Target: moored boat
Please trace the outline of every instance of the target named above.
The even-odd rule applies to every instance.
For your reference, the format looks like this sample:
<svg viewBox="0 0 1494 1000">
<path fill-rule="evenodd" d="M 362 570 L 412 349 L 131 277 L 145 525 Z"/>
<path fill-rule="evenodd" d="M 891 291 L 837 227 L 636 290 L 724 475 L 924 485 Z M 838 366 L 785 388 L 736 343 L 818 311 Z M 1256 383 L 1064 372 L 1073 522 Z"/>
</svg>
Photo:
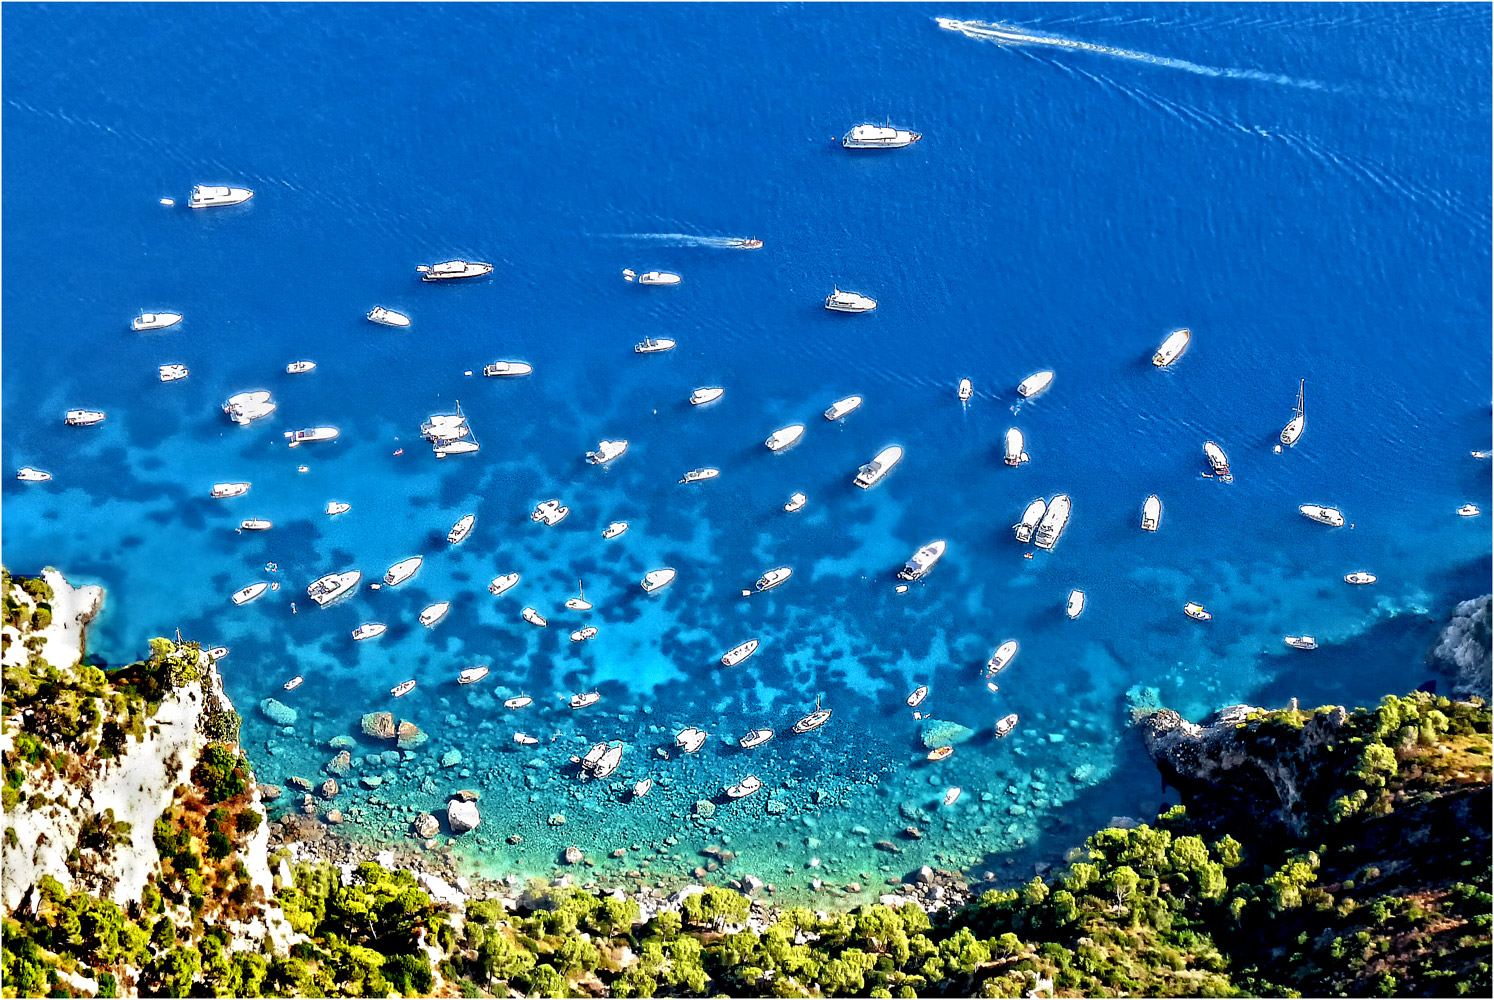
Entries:
<svg viewBox="0 0 1494 1000">
<path fill-rule="evenodd" d="M 674 348 L 676 344 L 675 340 L 664 338 L 647 338 L 634 346 L 635 353 L 658 353 L 668 351 Z"/>
<path fill-rule="evenodd" d="M 299 687 L 304 681 L 304 676 L 298 675 L 283 683 L 283 689 L 287 691 L 293 690 Z"/>
<path fill-rule="evenodd" d="M 836 401 L 824 412 L 825 419 L 832 421 L 839 420 L 860 407 L 864 398 L 856 394 Z"/>
<path fill-rule="evenodd" d="M 1204 452 L 1210 463 L 1212 472 L 1219 480 L 1228 483 L 1233 481 L 1227 457 L 1221 448 L 1214 441 L 1206 441 L 1203 446 Z"/>
<path fill-rule="evenodd" d="M 609 524 L 602 534 L 603 539 L 612 539 L 617 537 L 626 532 L 629 526 L 627 521 L 616 521 Z"/>
<path fill-rule="evenodd" d="M 1212 614 L 1205 610 L 1203 606 L 1194 602 L 1188 602 L 1183 609 L 1184 613 L 1190 617 L 1202 621 L 1212 620 Z"/>
<path fill-rule="evenodd" d="M 290 439 L 289 447 L 293 448 L 305 443 L 333 440 L 339 436 L 339 430 L 334 427 L 315 427 L 296 430 L 292 432 L 285 432 L 284 436 Z"/>
<path fill-rule="evenodd" d="M 679 481 L 681 484 L 698 482 L 712 480 L 720 475 L 720 470 L 715 468 L 701 468 L 687 471 Z"/>
<path fill-rule="evenodd" d="M 902 459 L 905 450 L 895 445 L 884 448 L 869 462 L 859 468 L 853 480 L 853 484 L 865 490 L 876 484 Z"/>
<path fill-rule="evenodd" d="M 927 760 L 936 762 L 944 760 L 951 756 L 954 752 L 954 747 L 945 745 L 938 747 L 930 751 L 926 756 Z"/>
<path fill-rule="evenodd" d="M 708 734 L 704 731 L 693 727 L 688 727 L 676 735 L 675 743 L 685 754 L 692 754 L 700 750 L 708 738 Z"/>
<path fill-rule="evenodd" d="M 833 290 L 832 294 L 826 297 L 825 306 L 826 310 L 848 313 L 863 313 L 872 311 L 877 308 L 876 300 L 868 296 L 858 293 L 840 290 L 837 285 Z"/>
<path fill-rule="evenodd" d="M 483 371 L 484 377 L 516 377 L 530 375 L 533 370 L 533 366 L 525 362 L 513 361 L 498 361 L 484 366 Z"/>
<path fill-rule="evenodd" d="M 462 260 L 452 260 L 431 265 L 418 265 L 417 270 L 421 275 L 423 281 L 451 280 L 484 276 L 493 271 L 493 265 L 485 262 L 469 262 Z"/>
<path fill-rule="evenodd" d="M 626 452 L 628 445 L 626 440 L 611 441 L 602 439 L 594 451 L 586 452 L 586 459 L 591 464 L 598 465 L 605 464 L 619 457 Z"/>
<path fill-rule="evenodd" d="M 591 770 L 591 777 L 595 779 L 603 779 L 615 772 L 620 763 L 624 750 L 624 744 L 619 741 L 615 743 L 604 745 L 604 751 Z"/>
<path fill-rule="evenodd" d="M 486 665 L 479 665 L 462 670 L 458 677 L 458 683 L 461 685 L 471 684 L 481 680 L 488 676 L 490 672 L 490 667 Z"/>
<path fill-rule="evenodd" d="M 268 589 L 268 583 L 258 581 L 235 592 L 231 599 L 235 605 L 242 605 L 259 597 Z"/>
<path fill-rule="evenodd" d="M 802 734 L 820 728 L 830 719 L 833 710 L 820 708 L 820 697 L 816 697 L 816 710 L 795 722 L 792 728 L 795 733 Z"/>
<path fill-rule="evenodd" d="M 213 484 L 210 490 L 210 498 L 231 498 L 244 495 L 249 491 L 251 484 L 247 482 Z"/>
<path fill-rule="evenodd" d="M 536 522 L 542 522 L 548 526 L 552 526 L 563 520 L 569 513 L 569 506 L 561 506 L 559 499 L 549 499 L 539 503 L 531 514 L 531 521 Z"/>
<path fill-rule="evenodd" d="M 1162 505 L 1157 495 L 1151 494 L 1144 503 L 1141 524 L 1141 529 L 1148 531 L 1157 531 L 1159 527 L 1162 513 Z"/>
<path fill-rule="evenodd" d="M 331 501 L 327 505 L 324 512 L 330 516 L 336 516 L 351 510 L 351 505 L 345 502 Z"/>
<path fill-rule="evenodd" d="M 369 321 L 381 325 L 403 328 L 412 325 L 409 316 L 396 311 L 387 309 L 381 306 L 376 306 L 365 316 Z"/>
<path fill-rule="evenodd" d="M 588 640 L 594 637 L 598 634 L 598 629 L 593 626 L 587 626 L 581 629 L 573 631 L 570 635 L 570 641 L 575 642 L 579 642 Z"/>
<path fill-rule="evenodd" d="M 728 667 L 736 666 L 754 654 L 760 646 L 760 639 L 753 638 L 727 651 L 720 659 L 721 664 Z"/>
<path fill-rule="evenodd" d="M 1346 522 L 1342 512 L 1335 508 L 1311 504 L 1299 505 L 1300 512 L 1310 519 L 1331 526 L 1341 526 Z"/>
<path fill-rule="evenodd" d="M 651 593 L 660 589 L 674 580 L 677 574 L 674 568 L 666 567 L 650 571 L 644 576 L 640 584 L 645 592 Z"/>
<path fill-rule="evenodd" d="M 356 641 L 360 641 L 375 637 L 384 633 L 388 629 L 385 624 L 376 622 L 362 623 L 351 632 L 352 638 Z"/>
<path fill-rule="evenodd" d="M 1284 427 L 1280 435 L 1280 440 L 1283 445 L 1293 446 L 1300 437 L 1305 427 L 1305 378 L 1299 382 L 1299 394 L 1294 414 L 1290 421 Z"/>
<path fill-rule="evenodd" d="M 535 609 L 531 607 L 524 607 L 521 612 L 521 618 L 528 623 L 537 627 L 547 627 L 547 620 Z"/>
<path fill-rule="evenodd" d="M 948 788 L 942 799 L 943 806 L 951 806 L 958 800 L 963 790 L 958 786 Z"/>
<path fill-rule="evenodd" d="M 755 588 L 758 592 L 766 591 L 778 586 L 791 577 L 793 570 L 789 567 L 781 567 L 770 570 L 756 581 Z"/>
<path fill-rule="evenodd" d="M 383 585 L 391 587 L 399 585 L 413 577 L 423 563 L 423 556 L 414 556 L 398 562 L 390 567 L 383 578 Z"/>
<path fill-rule="evenodd" d="M 582 582 L 578 579 L 578 597 L 567 599 L 565 603 L 565 607 L 570 610 L 579 611 L 585 611 L 593 609 L 593 605 L 584 598 L 584 586 L 582 586 Z"/>
<path fill-rule="evenodd" d="M 1306 635 L 1300 636 L 1289 636 L 1284 637 L 1285 644 L 1294 648 L 1305 650 L 1312 650 L 1317 648 L 1317 643 L 1314 637 Z"/>
<path fill-rule="evenodd" d="M 1188 329 L 1179 329 L 1169 335 L 1152 358 L 1153 365 L 1157 367 L 1166 367 L 1176 361 L 1184 352 L 1188 346 L 1192 335 Z"/>
<path fill-rule="evenodd" d="M 928 693 L 928 687 L 925 685 L 921 685 L 914 690 L 906 699 L 906 704 L 910 707 L 917 707 L 926 697 Z"/>
<path fill-rule="evenodd" d="M 748 774 L 739 783 L 726 787 L 725 792 L 728 798 L 737 799 L 745 797 L 754 793 L 763 787 L 763 782 L 754 775 Z"/>
<path fill-rule="evenodd" d="M 1033 374 L 1022 381 L 1016 389 L 1021 397 L 1028 398 L 1036 395 L 1047 389 L 1054 379 L 1054 372 L 1045 370 Z"/>
<path fill-rule="evenodd" d="M 397 698 L 402 697 L 414 690 L 416 686 L 416 681 L 412 678 L 396 685 L 390 689 L 390 696 Z"/>
<path fill-rule="evenodd" d="M 189 372 L 188 368 L 181 364 L 169 364 L 159 366 L 158 371 L 160 381 L 164 383 L 187 379 Z"/>
<path fill-rule="evenodd" d="M 67 410 L 64 419 L 64 423 L 69 426 L 91 426 L 103 422 L 106 418 L 106 414 L 102 411 L 82 409 Z"/>
<path fill-rule="evenodd" d="M 24 482 L 43 482 L 52 480 L 52 475 L 47 472 L 29 467 L 23 467 L 17 471 L 16 476 L 17 480 Z"/>
<path fill-rule="evenodd" d="M 533 703 L 532 697 L 525 695 L 522 695 L 507 699 L 503 702 L 505 709 L 516 710 L 529 706 Z"/>
<path fill-rule="evenodd" d="M 805 429 L 804 424 L 793 424 L 775 431 L 764 441 L 765 445 L 770 451 L 779 452 L 793 445 L 803 436 Z"/>
<path fill-rule="evenodd" d="M 266 519 L 256 518 L 241 520 L 240 531 L 257 531 L 268 530 L 273 527 L 273 523 Z"/>
<path fill-rule="evenodd" d="M 1007 640 L 998 646 L 989 660 L 987 666 L 988 677 L 998 673 L 1012 662 L 1019 649 L 1019 643 L 1015 640 Z"/>
<path fill-rule="evenodd" d="M 1356 585 L 1368 585 L 1376 582 L 1377 578 L 1375 575 L 1361 571 L 1350 573 L 1344 577 L 1345 582 Z"/>
<path fill-rule="evenodd" d="M 702 405 L 716 401 L 724 395 L 724 387 L 702 387 L 694 390 L 691 395 L 689 401 L 691 405 Z"/>
<path fill-rule="evenodd" d="M 521 745 L 534 745 L 539 743 L 539 739 L 524 733 L 516 731 L 513 736 L 514 743 Z"/>
<path fill-rule="evenodd" d="M 470 513 L 461 517 L 448 532 L 447 539 L 448 544 L 459 544 L 468 537 L 475 523 L 475 515 Z"/>
<path fill-rule="evenodd" d="M 895 128 L 889 125 L 877 125 L 864 123 L 855 126 L 842 137 L 842 147 L 849 149 L 879 149 L 902 148 L 917 142 L 923 137 L 916 131 Z"/>
<path fill-rule="evenodd" d="M 204 185 L 196 185 L 191 190 L 189 197 L 189 207 L 193 209 L 201 209 L 213 207 L 223 207 L 240 204 L 249 201 L 254 195 L 253 189 L 226 186 Z"/>
<path fill-rule="evenodd" d="M 1069 519 L 1071 504 L 1070 498 L 1065 494 L 1058 494 L 1049 502 L 1047 511 L 1034 533 L 1033 544 L 1040 548 L 1051 550 L 1056 544 Z"/>
<path fill-rule="evenodd" d="M 181 322 L 183 318 L 181 314 L 170 312 L 144 312 L 132 320 L 131 327 L 136 332 L 144 332 L 170 328 Z"/>
<path fill-rule="evenodd" d="M 1018 722 L 1018 715 L 1015 713 L 1011 713 L 998 720 L 995 724 L 994 729 L 994 736 L 999 739 L 1005 737 L 1014 729 Z"/>
<path fill-rule="evenodd" d="M 315 362 L 307 360 L 302 360 L 288 364 L 285 370 L 287 374 L 298 374 L 307 373 L 315 369 L 317 366 Z"/>
<path fill-rule="evenodd" d="M 450 602 L 438 602 L 424 608 L 418 618 L 421 625 L 431 627 L 445 617 L 450 607 Z"/>
<path fill-rule="evenodd" d="M 278 406 L 271 399 L 271 393 L 265 389 L 233 394 L 222 406 L 223 411 L 236 423 L 247 426 L 251 421 L 270 415 Z"/>
<path fill-rule="evenodd" d="M 573 709 L 580 709 L 597 703 L 600 699 L 599 691 L 594 691 L 587 693 L 575 694 L 569 701 L 569 707 Z"/>
<path fill-rule="evenodd" d="M 940 538 L 919 548 L 909 559 L 897 574 L 899 579 L 914 581 L 926 575 L 945 553 L 948 544 Z"/>
<path fill-rule="evenodd" d="M 656 271 L 650 271 L 637 275 L 637 283 L 641 285 L 676 285 L 682 282 L 682 277 L 676 273 Z"/>
<path fill-rule="evenodd" d="M 647 795 L 652 788 L 654 783 L 652 778 L 639 780 L 634 786 L 633 791 L 634 798 L 641 798 Z"/>
<path fill-rule="evenodd" d="M 211 647 L 207 652 L 209 656 L 215 660 L 221 660 L 229 655 L 229 648 L 224 646 Z"/>
<path fill-rule="evenodd" d="M 795 492 L 784 505 L 784 511 L 792 513 L 800 510 L 807 504 L 807 498 L 805 494 L 801 492 Z"/>
<path fill-rule="evenodd" d="M 1467 517 L 1476 516 L 1480 513 L 1480 509 L 1472 503 L 1468 503 L 1457 509 L 1457 515 Z"/>
<path fill-rule="evenodd" d="M 1042 519 L 1047 509 L 1047 501 L 1040 497 L 1032 501 L 1025 510 L 1019 522 L 1012 527 L 1017 541 L 1024 543 L 1030 542 L 1036 528 Z"/>
<path fill-rule="evenodd" d="M 742 749 L 750 749 L 764 744 L 774 738 L 774 730 L 767 728 L 760 728 L 749 731 L 747 735 L 738 741 L 738 747 Z"/>
<path fill-rule="evenodd" d="M 1031 457 L 1024 451 L 1024 436 L 1018 428 L 1011 428 L 1006 432 L 1004 460 L 1006 465 L 1014 467 L 1029 461 Z"/>
<path fill-rule="evenodd" d="M 343 596 L 356 587 L 362 576 L 360 571 L 346 571 L 348 572 L 327 574 L 310 584 L 307 589 L 308 596 L 320 606 L 324 606 Z"/>
<path fill-rule="evenodd" d="M 1075 619 L 1080 616 L 1084 609 L 1086 601 L 1086 593 L 1080 590 L 1074 588 L 1069 595 L 1066 607 L 1066 613 L 1069 619 Z"/>
</svg>

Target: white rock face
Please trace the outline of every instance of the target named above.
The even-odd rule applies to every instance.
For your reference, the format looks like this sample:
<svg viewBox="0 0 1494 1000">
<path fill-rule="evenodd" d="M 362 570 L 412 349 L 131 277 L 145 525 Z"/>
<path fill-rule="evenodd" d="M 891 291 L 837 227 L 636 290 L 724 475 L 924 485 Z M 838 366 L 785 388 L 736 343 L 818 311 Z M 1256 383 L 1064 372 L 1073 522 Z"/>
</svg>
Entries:
<svg viewBox="0 0 1494 1000">
<path fill-rule="evenodd" d="M 481 820 L 477 804 L 473 802 L 458 800 L 454 800 L 448 805 L 447 817 L 448 824 L 453 833 L 459 834 L 477 828 L 480 824 Z"/>
</svg>

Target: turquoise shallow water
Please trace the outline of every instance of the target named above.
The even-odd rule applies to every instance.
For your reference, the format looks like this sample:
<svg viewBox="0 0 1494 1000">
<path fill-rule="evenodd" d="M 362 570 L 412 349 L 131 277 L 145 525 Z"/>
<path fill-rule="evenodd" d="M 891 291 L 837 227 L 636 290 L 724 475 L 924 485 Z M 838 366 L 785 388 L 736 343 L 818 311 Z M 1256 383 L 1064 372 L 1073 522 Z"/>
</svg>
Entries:
<svg viewBox="0 0 1494 1000">
<path fill-rule="evenodd" d="M 111 591 L 91 651 L 121 664 L 173 629 L 232 649 L 223 670 L 262 778 L 313 777 L 366 711 L 393 710 L 430 735 L 408 762 L 362 762 L 354 774 L 383 777 L 353 835 L 387 839 L 458 787 L 480 790 L 484 825 L 457 848 L 475 864 L 542 872 L 573 842 L 612 870 L 689 870 L 700 846 L 729 843 L 742 870 L 782 884 L 876 882 L 927 861 L 1021 876 L 1115 814 L 1148 814 L 1164 794 L 1124 727 L 1127 690 L 1146 688 L 1193 717 L 1237 699 L 1363 702 L 1422 683 L 1421 656 L 1449 605 L 1489 585 L 1488 522 L 1452 515 L 1464 501 L 1491 507 L 1489 466 L 1468 456 L 1490 444 L 1488 10 L 1469 7 L 983 7 L 979 17 L 1091 46 L 1005 45 L 938 28 L 926 7 L 241 7 L 243 34 L 203 36 L 198 11 L 120 6 L 6 8 L 3 458 L 54 472 L 49 485 L 4 484 L 4 560 L 18 572 L 53 564 Z M 413 582 L 323 608 L 288 605 L 321 572 L 357 567 L 368 581 L 417 552 L 427 561 Z M 1056 551 L 1026 559 L 1007 529 L 1034 495 L 1071 494 L 1075 513 Z M 421 420 L 460 399 L 483 450 L 437 462 L 414 440 Z M 885 155 L 850 155 L 828 140 L 858 121 L 888 117 L 926 133 L 918 146 Z M 932 688 L 923 710 L 977 734 L 933 766 L 903 699 L 920 682 Z M 612 785 L 581 784 L 564 769 L 570 753 L 602 738 L 629 744 Z M 257 188 L 247 207 L 203 214 L 156 204 L 215 180 Z M 456 256 L 493 261 L 495 275 L 467 285 L 422 286 L 413 265 Z M 271 388 L 280 410 L 248 429 L 226 423 L 217 407 L 232 391 Z M 940 536 L 950 551 L 926 580 L 897 596 L 892 574 L 918 545 Z M 905 461 L 872 492 L 850 486 L 855 469 L 890 442 L 907 448 Z M 1301 377 L 1308 380 L 1308 430 L 1295 450 L 1271 453 Z M 881 300 L 870 316 L 828 315 L 819 304 L 836 282 Z M 185 312 L 179 331 L 137 337 L 125 324 L 142 307 Z M 241 609 L 226 598 L 274 561 L 285 588 Z M 654 750 L 687 724 L 713 734 L 698 756 L 663 761 Z M 994 645 L 1012 637 L 1023 647 L 993 695 L 979 676 Z M 1146 359 L 1171 328 L 1196 334 L 1181 363 L 1157 372 Z M 286 451 L 283 431 L 329 422 L 343 431 L 335 443 Z M 621 268 L 678 270 L 682 286 L 645 289 L 620 281 Z M 1341 506 L 1354 527 L 1330 531 L 1299 516 L 1304 501 Z M 1201 478 L 1206 438 L 1230 453 L 1234 484 Z M 739 589 L 781 563 L 797 572 L 780 590 L 743 600 Z M 526 380 L 467 378 L 500 356 L 536 365 Z M 836 714 L 817 734 L 786 733 L 819 695 Z M 1048 393 L 1019 405 L 1014 385 L 1040 367 L 1058 372 Z M 1000 443 L 1008 426 L 1024 430 L 1031 464 L 1005 468 Z M 623 437 L 630 451 L 607 469 L 582 460 L 599 439 Z M 555 529 L 531 524 L 529 509 L 555 495 L 573 510 Z M 791 421 L 809 425 L 800 444 L 774 456 L 761 441 Z M 412 314 L 407 333 L 363 322 L 375 302 Z M 1160 533 L 1137 530 L 1141 500 L 1156 491 L 1167 507 Z M 287 734 L 253 708 L 270 696 L 300 713 Z M 769 787 L 735 804 L 718 795 L 750 769 Z M 108 410 L 101 428 L 61 427 L 68 406 Z M 715 661 L 750 635 L 764 648 L 734 671 Z M 852 391 L 867 403 L 839 425 L 818 413 Z M 751 753 L 726 743 L 761 724 L 781 735 Z M 640 358 L 630 345 L 649 335 L 678 339 L 675 352 Z M 443 535 L 463 512 L 478 516 L 471 539 L 450 549 Z M 251 480 L 248 498 L 208 500 L 212 482 Z M 663 564 L 681 575 L 653 596 L 636 581 Z M 354 645 L 349 631 L 367 619 L 391 625 L 382 638 Z M 1014 710 L 1023 722 L 1007 740 L 990 739 L 992 720 Z M 689 408 L 691 388 L 725 385 L 720 404 Z M 453 610 L 430 631 L 415 616 L 437 599 Z M 681 487 L 682 471 L 720 466 L 719 481 Z M 524 581 L 496 600 L 484 585 L 509 570 Z M 156 383 L 156 365 L 187 363 L 187 382 Z M 458 670 L 489 662 L 489 680 L 459 689 Z M 1287 651 L 1282 634 L 1314 633 L 1315 653 Z M 573 713 L 563 699 L 595 687 L 603 702 Z M 1062 614 L 1072 587 L 1090 595 L 1083 618 Z M 595 611 L 564 611 L 579 578 Z M 543 631 L 518 620 L 526 602 L 551 617 Z M 250 515 L 276 522 L 260 536 L 233 531 Z M 1179 613 L 1191 599 L 1216 615 L 1202 626 Z M 660 784 L 636 804 L 625 791 L 644 775 Z M 1340 583 L 1355 568 L 1379 574 L 1374 588 Z M 499 706 L 520 690 L 537 699 L 523 714 Z M 841 58 L 847 32 L 866 41 L 860 59 Z M 953 397 L 962 375 L 978 389 L 968 408 Z M 765 248 L 731 251 L 719 239 L 750 236 Z M 302 356 L 320 363 L 310 376 L 282 374 Z M 610 543 L 598 533 L 615 518 L 632 528 Z M 420 686 L 396 702 L 387 689 L 409 676 Z M 780 509 L 795 489 L 810 497 L 798 515 Z M 585 621 L 600 628 L 590 643 L 566 640 Z M 164 46 L 193 58 L 145 59 Z M 545 741 L 518 749 L 515 728 Z"/>
</svg>

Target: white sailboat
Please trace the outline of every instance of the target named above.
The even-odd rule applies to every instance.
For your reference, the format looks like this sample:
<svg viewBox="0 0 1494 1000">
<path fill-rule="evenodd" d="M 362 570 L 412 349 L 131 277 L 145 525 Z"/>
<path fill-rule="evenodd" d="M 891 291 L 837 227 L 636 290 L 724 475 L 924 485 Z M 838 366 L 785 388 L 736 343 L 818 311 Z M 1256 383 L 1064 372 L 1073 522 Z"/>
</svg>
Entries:
<svg viewBox="0 0 1494 1000">
<path fill-rule="evenodd" d="M 1301 379 L 1299 385 L 1299 396 L 1293 417 L 1283 429 L 1280 436 L 1281 444 L 1293 447 L 1300 437 L 1305 426 L 1305 379 Z"/>
</svg>

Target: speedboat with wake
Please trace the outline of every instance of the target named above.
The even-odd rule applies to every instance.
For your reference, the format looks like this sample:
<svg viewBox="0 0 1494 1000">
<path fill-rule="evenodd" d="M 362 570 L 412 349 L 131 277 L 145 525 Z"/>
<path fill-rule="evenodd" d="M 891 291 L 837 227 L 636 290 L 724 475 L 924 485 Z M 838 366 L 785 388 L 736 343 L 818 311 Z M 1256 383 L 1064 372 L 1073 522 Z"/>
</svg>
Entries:
<svg viewBox="0 0 1494 1000">
<path fill-rule="evenodd" d="M 762 240 L 753 238 L 731 240 L 727 245 L 731 248 L 744 249 L 752 250 L 762 248 L 764 244 Z"/>
<path fill-rule="evenodd" d="M 1190 342 L 1191 336 L 1189 329 L 1179 329 L 1170 334 L 1152 358 L 1153 365 L 1157 367 L 1165 367 L 1171 365 L 1184 353 Z"/>
<path fill-rule="evenodd" d="M 859 293 L 839 290 L 838 286 L 833 289 L 833 293 L 825 298 L 825 306 L 827 310 L 846 313 L 865 313 L 877 309 L 877 300 Z"/>
<path fill-rule="evenodd" d="M 352 638 L 356 641 L 360 641 L 376 637 L 384 633 L 388 629 L 386 624 L 375 622 L 361 624 L 351 632 Z"/>
<path fill-rule="evenodd" d="M 533 370 L 533 366 L 525 362 L 509 361 L 498 361 L 484 366 L 483 373 L 484 377 L 513 377 L 529 375 Z"/>
<path fill-rule="evenodd" d="M 1305 516 L 1317 522 L 1336 527 L 1341 526 L 1345 523 L 1345 519 L 1341 511 L 1335 508 L 1311 504 L 1299 505 L 1300 512 Z"/>
<path fill-rule="evenodd" d="M 767 728 L 760 728 L 749 731 L 747 735 L 738 741 L 738 747 L 742 749 L 750 749 L 764 744 L 774 738 L 774 730 Z"/>
<path fill-rule="evenodd" d="M 1046 390 L 1053 380 L 1055 372 L 1049 371 L 1040 371 L 1023 380 L 1019 385 L 1017 390 L 1020 396 L 1027 398 L 1034 396 Z"/>
<path fill-rule="evenodd" d="M 898 572 L 898 578 L 909 581 L 915 581 L 926 575 L 945 553 L 947 544 L 943 539 L 939 539 L 920 547 Z"/>
<path fill-rule="evenodd" d="M 904 452 L 900 446 L 895 445 L 884 448 L 868 463 L 860 467 L 852 482 L 860 488 L 867 489 L 879 482 L 902 459 Z"/>
<path fill-rule="evenodd" d="M 973 384 L 971 379 L 967 378 L 961 378 L 957 388 L 957 397 L 962 403 L 967 402 L 973 397 Z"/>
<path fill-rule="evenodd" d="M 369 321 L 375 324 L 401 328 L 410 327 L 411 319 L 405 314 L 376 305 L 366 316 Z"/>
<path fill-rule="evenodd" d="M 493 271 L 493 265 L 485 262 L 469 262 L 462 260 L 453 260 L 430 265 L 418 265 L 416 269 L 421 275 L 423 281 L 431 281 L 452 280 L 485 276 Z"/>
<path fill-rule="evenodd" d="M 1017 540 L 1025 544 L 1030 541 L 1037 526 L 1046 512 L 1047 504 L 1043 498 L 1037 498 L 1031 502 L 1025 510 L 1020 521 L 1012 527 Z"/>
<path fill-rule="evenodd" d="M 998 673 L 1012 662 L 1019 649 L 1019 643 L 1014 640 L 1007 640 L 997 647 L 988 662 L 987 668 L 988 676 Z"/>
<path fill-rule="evenodd" d="M 447 540 L 449 544 L 459 544 L 469 536 L 475 523 L 475 515 L 470 513 L 461 517 L 453 526 L 448 533 Z"/>
<path fill-rule="evenodd" d="M 723 666 L 731 667 L 742 663 L 756 652 L 760 645 L 760 639 L 753 638 L 733 648 L 721 656 L 720 661 Z"/>
<path fill-rule="evenodd" d="M 864 398 L 858 395 L 853 395 L 834 402 L 824 413 L 824 417 L 829 421 L 838 421 L 861 406 Z"/>
<path fill-rule="evenodd" d="M 253 189 L 224 186 L 196 185 L 191 190 L 189 197 L 189 207 L 193 209 L 201 209 L 213 207 L 223 207 L 240 204 L 249 201 L 254 195 Z"/>
<path fill-rule="evenodd" d="M 675 569 L 666 567 L 650 571 L 643 578 L 640 585 L 645 592 L 652 593 L 664 587 L 674 580 L 677 574 Z"/>
<path fill-rule="evenodd" d="M 447 615 L 450 607 L 450 602 L 438 602 L 424 608 L 419 616 L 420 624 L 427 627 L 432 627 Z"/>
<path fill-rule="evenodd" d="M 1018 428 L 1011 428 L 1006 432 L 1004 460 L 1006 465 L 1014 467 L 1030 461 L 1030 456 L 1024 451 L 1024 436 Z"/>
<path fill-rule="evenodd" d="M 251 484 L 247 482 L 213 484 L 210 490 L 210 498 L 231 498 L 244 495 L 249 491 Z"/>
<path fill-rule="evenodd" d="M 689 401 L 691 405 L 702 405 L 716 401 L 724 395 L 724 388 L 718 387 L 702 387 L 694 390 L 691 395 Z"/>
<path fill-rule="evenodd" d="M 362 576 L 360 571 L 349 571 L 341 573 L 330 573 L 318 579 L 308 586 L 307 591 L 309 597 L 320 606 L 324 606 L 343 596 L 356 587 Z"/>
<path fill-rule="evenodd" d="M 234 605 L 243 605 L 261 596 L 268 588 L 268 583 L 258 581 L 235 592 L 231 598 Z"/>
<path fill-rule="evenodd" d="M 903 129 L 897 129 L 889 125 L 877 125 L 864 123 L 855 126 L 842 137 L 843 148 L 852 149 L 885 149 L 906 147 L 919 141 L 922 137 L 919 132 Z"/>
<path fill-rule="evenodd" d="M 738 799 L 751 795 L 763 787 L 763 782 L 754 775 L 748 774 L 739 783 L 726 787 L 725 792 L 729 799 Z"/>
<path fill-rule="evenodd" d="M 816 710 L 795 722 L 792 728 L 795 733 L 800 734 L 806 733 L 819 728 L 829 721 L 833 710 L 820 708 L 820 697 L 816 697 Z"/>
<path fill-rule="evenodd" d="M 519 582 L 520 578 L 520 574 L 516 573 L 511 573 L 498 576 L 492 580 L 488 586 L 488 590 L 495 596 L 501 595 Z"/>
<path fill-rule="evenodd" d="M 793 424 L 775 431 L 765 440 L 765 446 L 771 451 L 778 452 L 786 449 L 796 443 L 804 434 L 805 426 L 801 424 Z"/>
<path fill-rule="evenodd" d="M 423 563 L 423 556 L 414 556 L 398 562 L 389 568 L 383 579 L 383 585 L 390 587 L 398 586 L 413 577 Z"/>
<path fill-rule="evenodd" d="M 145 332 L 169 328 L 181 322 L 183 317 L 180 313 L 166 312 L 157 313 L 149 312 L 144 312 L 132 320 L 131 327 L 136 332 Z"/>
<path fill-rule="evenodd" d="M 605 464 L 621 456 L 626 452 L 628 445 L 626 440 L 611 441 L 602 439 L 594 451 L 586 452 L 586 459 L 590 464 L 599 465 Z"/>
</svg>

